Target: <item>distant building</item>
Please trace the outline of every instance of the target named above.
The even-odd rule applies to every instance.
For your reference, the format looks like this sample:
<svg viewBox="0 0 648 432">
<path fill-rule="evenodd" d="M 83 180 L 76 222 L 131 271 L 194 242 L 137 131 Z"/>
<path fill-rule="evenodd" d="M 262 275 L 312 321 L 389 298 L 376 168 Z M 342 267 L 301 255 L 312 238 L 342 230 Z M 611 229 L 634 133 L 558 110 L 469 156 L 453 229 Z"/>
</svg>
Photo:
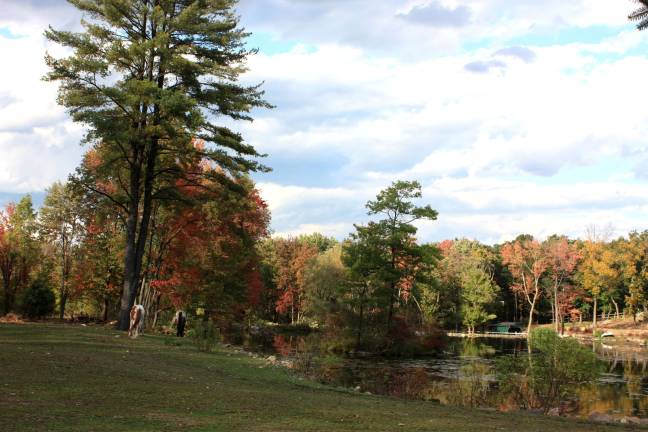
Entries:
<svg viewBox="0 0 648 432">
<path fill-rule="evenodd" d="M 519 323 L 513 322 L 500 322 L 502 323 L 493 324 L 488 326 L 487 329 L 488 332 L 497 333 L 522 333 L 522 327 Z"/>
</svg>

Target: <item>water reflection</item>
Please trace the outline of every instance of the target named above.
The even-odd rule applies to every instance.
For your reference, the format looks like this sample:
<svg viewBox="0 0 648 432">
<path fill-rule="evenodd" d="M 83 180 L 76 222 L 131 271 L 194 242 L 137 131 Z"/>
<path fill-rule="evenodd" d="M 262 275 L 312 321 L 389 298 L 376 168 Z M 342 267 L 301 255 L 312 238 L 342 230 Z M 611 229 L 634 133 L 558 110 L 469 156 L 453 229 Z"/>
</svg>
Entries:
<svg viewBox="0 0 648 432">
<path fill-rule="evenodd" d="M 593 413 L 648 418 L 648 351 L 621 351 L 609 346 L 595 345 L 594 350 L 603 367 L 593 383 L 573 385 L 559 391 L 558 399 L 544 402 L 530 398 L 531 391 L 523 398 L 519 393 L 528 389 L 531 381 L 526 377 L 515 383 L 517 394 L 502 380 L 502 359 L 509 357 L 527 363 L 529 354 L 525 340 L 498 339 L 451 339 L 445 350 L 434 357 L 406 359 L 358 358 L 352 359 L 339 357 L 325 351 L 326 342 L 320 333 L 307 335 L 265 334 L 238 336 L 234 342 L 251 351 L 288 358 L 292 366 L 302 374 L 325 383 L 357 389 L 361 391 L 410 399 L 422 399 L 450 405 L 476 407 L 491 407 L 504 410 L 541 408 L 544 412 L 552 409 L 563 415 L 588 416 Z"/>
<path fill-rule="evenodd" d="M 594 412 L 616 415 L 625 415 L 641 417 L 648 417 L 648 350 L 632 349 L 619 350 L 614 347 L 600 344 L 594 344 L 595 351 L 600 358 L 605 361 L 607 367 L 605 372 L 600 377 L 597 383 L 580 389 L 579 394 L 579 415 L 587 415 Z"/>
</svg>

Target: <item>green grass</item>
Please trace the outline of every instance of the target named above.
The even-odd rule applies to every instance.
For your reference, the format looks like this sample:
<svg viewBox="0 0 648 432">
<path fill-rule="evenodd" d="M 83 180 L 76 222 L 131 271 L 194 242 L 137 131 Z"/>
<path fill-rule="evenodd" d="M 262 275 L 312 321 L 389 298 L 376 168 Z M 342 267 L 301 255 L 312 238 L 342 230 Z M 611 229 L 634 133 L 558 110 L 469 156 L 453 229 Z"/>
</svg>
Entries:
<svg viewBox="0 0 648 432">
<path fill-rule="evenodd" d="M 96 327 L 27 324 L 23 325 L 0 325 L 0 430 L 4 432 L 23 431 L 212 431 L 532 431 L 586 431 L 627 430 L 620 426 L 598 425 L 525 413 L 505 414 L 489 411 L 452 408 L 424 402 L 406 401 L 385 397 L 363 395 L 298 379 L 280 368 L 269 366 L 262 360 L 224 349 L 209 354 L 197 352 L 187 340 L 178 347 L 164 342 L 163 337 L 145 336 L 131 341 L 122 333 Z"/>
</svg>

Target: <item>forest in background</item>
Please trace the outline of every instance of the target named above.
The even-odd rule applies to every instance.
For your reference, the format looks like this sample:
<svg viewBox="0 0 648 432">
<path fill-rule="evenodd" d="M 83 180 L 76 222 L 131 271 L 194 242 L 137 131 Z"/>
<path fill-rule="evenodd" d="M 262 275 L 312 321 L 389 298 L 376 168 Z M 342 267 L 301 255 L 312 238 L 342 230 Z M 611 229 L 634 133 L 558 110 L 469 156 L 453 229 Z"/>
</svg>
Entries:
<svg viewBox="0 0 648 432">
<path fill-rule="evenodd" d="M 154 206 L 151 234 L 145 249 L 142 281 L 137 300 L 146 307 L 149 327 L 165 326 L 177 309 L 201 315 L 223 330 L 238 324 L 248 326 L 265 322 L 298 324 L 330 330 L 332 348 L 342 351 L 353 349 L 401 350 L 405 346 L 434 348 L 438 342 L 440 329 L 473 332 L 498 321 L 553 324 L 560 333 L 566 322 L 580 322 L 612 317 L 642 317 L 648 304 L 648 231 L 610 240 L 590 229 L 590 239 L 582 240 L 555 235 L 540 241 L 527 234 L 500 245 L 487 245 L 465 238 L 426 244 L 417 242 L 415 220 L 437 218 L 437 213 L 428 206 L 418 207 L 414 203 L 421 200 L 421 184 L 398 180 L 366 205 L 372 222 L 358 226 L 343 242 L 318 233 L 287 238 L 269 236 L 270 212 L 249 178 L 241 178 L 239 185 L 246 193 L 221 188 L 199 206 L 188 207 L 171 202 Z M 123 272 L 124 221 L 111 204 L 97 200 L 71 183 L 51 185 L 42 207 L 36 213 L 29 196 L 5 208 L 0 215 L 0 261 L 3 285 L 3 310 L 40 318 L 55 313 L 60 318 L 89 318 L 106 321 L 118 319 Z"/>
</svg>

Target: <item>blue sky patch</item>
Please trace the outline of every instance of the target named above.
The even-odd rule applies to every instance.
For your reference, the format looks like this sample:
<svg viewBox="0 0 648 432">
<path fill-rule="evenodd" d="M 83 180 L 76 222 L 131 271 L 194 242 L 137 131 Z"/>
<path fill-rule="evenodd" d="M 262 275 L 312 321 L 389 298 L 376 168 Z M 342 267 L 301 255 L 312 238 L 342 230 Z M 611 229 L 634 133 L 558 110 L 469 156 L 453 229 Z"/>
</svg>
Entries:
<svg viewBox="0 0 648 432">
<path fill-rule="evenodd" d="M 0 27 L 0 37 L 3 37 L 9 39 L 18 39 L 28 37 L 24 35 L 20 35 L 12 33 L 10 29 L 7 27 Z"/>
<path fill-rule="evenodd" d="M 246 39 L 246 46 L 250 49 L 259 49 L 259 52 L 268 55 L 275 55 L 290 52 L 301 43 L 293 41 L 288 41 L 277 38 L 274 34 L 266 32 L 254 32 Z"/>
<path fill-rule="evenodd" d="M 585 27 L 566 27 L 551 29 L 542 28 L 536 31 L 531 30 L 529 34 L 513 38 L 507 41 L 507 44 L 514 45 L 548 46 L 559 45 L 563 45 L 575 43 L 594 44 L 600 43 L 617 35 L 628 28 L 627 26 L 619 27 L 611 27 L 599 25 Z"/>
</svg>

